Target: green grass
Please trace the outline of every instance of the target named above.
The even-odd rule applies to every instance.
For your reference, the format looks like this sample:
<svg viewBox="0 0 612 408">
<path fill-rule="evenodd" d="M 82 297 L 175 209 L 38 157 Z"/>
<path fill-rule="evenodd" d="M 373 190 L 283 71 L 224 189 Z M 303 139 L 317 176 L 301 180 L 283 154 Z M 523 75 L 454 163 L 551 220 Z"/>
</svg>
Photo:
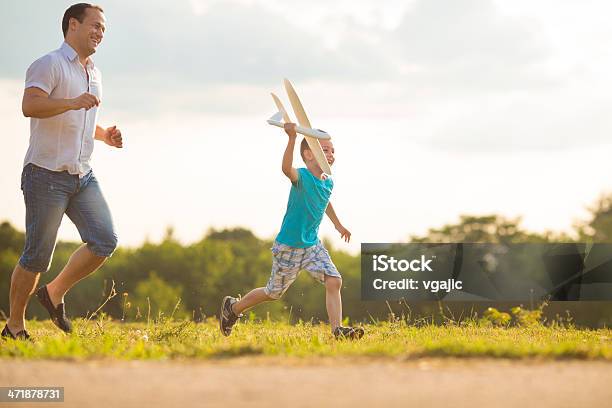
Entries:
<svg viewBox="0 0 612 408">
<path fill-rule="evenodd" d="M 200 323 L 167 321 L 159 323 L 123 323 L 107 320 L 79 320 L 74 321 L 74 334 L 64 335 L 49 322 L 29 322 L 28 328 L 36 342 L 6 340 L 0 342 L 0 359 L 59 359 L 66 360 L 117 359 L 121 360 L 144 359 L 162 360 L 167 359 L 228 359 L 240 356 L 266 356 L 306 358 L 364 357 L 407 359 L 425 357 L 482 357 L 505 358 L 586 359 L 612 360 L 612 329 L 586 330 L 556 326 L 533 325 L 528 327 L 496 327 L 476 322 L 460 325 L 409 325 L 402 322 L 365 325 L 366 335 L 359 341 L 335 341 L 330 334 L 328 326 L 305 323 L 291 325 L 279 322 L 249 322 L 238 324 L 230 338 L 222 337 L 215 320 Z"/>
</svg>

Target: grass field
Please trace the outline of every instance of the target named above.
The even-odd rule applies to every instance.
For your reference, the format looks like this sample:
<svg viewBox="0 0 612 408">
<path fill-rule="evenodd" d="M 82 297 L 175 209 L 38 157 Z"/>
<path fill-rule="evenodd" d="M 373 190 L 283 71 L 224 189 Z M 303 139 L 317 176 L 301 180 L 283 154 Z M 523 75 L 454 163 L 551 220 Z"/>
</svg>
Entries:
<svg viewBox="0 0 612 408">
<path fill-rule="evenodd" d="M 122 323 L 106 319 L 90 320 L 79 319 L 74 321 L 75 332 L 67 336 L 55 328 L 50 321 L 30 322 L 28 328 L 36 342 L 28 342 L 8 340 L 0 343 L 0 359 L 50 359 L 73 360 L 108 359 L 130 360 L 135 359 L 157 360 L 180 359 L 210 360 L 215 359 L 227 359 L 239 356 L 271 356 L 304 358 L 315 357 L 319 358 L 346 357 L 406 359 L 425 357 L 485 357 L 519 359 L 527 358 L 612 360 L 612 329 L 585 330 L 557 325 L 497 326 L 476 321 L 443 325 L 419 324 L 411 325 L 404 322 L 382 322 L 365 326 L 366 336 L 359 341 L 337 341 L 330 335 L 328 326 L 308 323 L 291 324 L 268 321 L 249 321 L 238 324 L 230 338 L 221 336 L 215 319 L 200 324 L 187 321 L 168 321 L 152 323 Z"/>
</svg>

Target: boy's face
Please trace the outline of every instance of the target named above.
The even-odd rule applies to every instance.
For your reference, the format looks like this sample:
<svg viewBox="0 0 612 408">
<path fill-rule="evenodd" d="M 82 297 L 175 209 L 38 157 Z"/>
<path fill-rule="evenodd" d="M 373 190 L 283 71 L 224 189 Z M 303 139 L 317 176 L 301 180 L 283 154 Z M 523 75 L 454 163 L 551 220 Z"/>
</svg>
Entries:
<svg viewBox="0 0 612 408">
<path fill-rule="evenodd" d="M 335 157 L 334 155 L 335 151 L 331 140 L 319 140 L 321 147 L 329 165 L 331 166 L 335 161 Z M 309 165 L 311 164 L 319 167 L 314 155 L 310 149 L 305 149 L 303 158 L 306 164 Z"/>
<path fill-rule="evenodd" d="M 335 162 L 335 158 L 334 154 L 335 152 L 332 141 L 331 140 L 319 140 L 320 144 L 325 155 L 329 165 L 331 166 Z"/>
</svg>

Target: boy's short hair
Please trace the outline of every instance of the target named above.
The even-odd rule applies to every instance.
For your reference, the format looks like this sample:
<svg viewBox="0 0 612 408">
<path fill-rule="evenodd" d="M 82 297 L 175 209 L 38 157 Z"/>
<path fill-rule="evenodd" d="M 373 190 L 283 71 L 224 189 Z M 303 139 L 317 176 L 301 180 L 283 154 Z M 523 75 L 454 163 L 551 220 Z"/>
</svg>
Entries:
<svg viewBox="0 0 612 408">
<path fill-rule="evenodd" d="M 304 151 L 306 150 L 310 150 L 310 148 L 305 137 L 304 137 L 301 143 L 300 148 L 300 152 L 301 156 L 304 161 L 306 160 L 304 156 Z"/>
</svg>

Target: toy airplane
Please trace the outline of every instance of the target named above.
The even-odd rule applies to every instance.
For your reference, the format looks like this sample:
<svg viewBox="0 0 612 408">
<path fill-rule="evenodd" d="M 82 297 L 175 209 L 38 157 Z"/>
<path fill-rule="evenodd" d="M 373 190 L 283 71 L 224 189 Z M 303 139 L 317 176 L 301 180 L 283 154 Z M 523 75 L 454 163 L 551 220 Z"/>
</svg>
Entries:
<svg viewBox="0 0 612 408">
<path fill-rule="evenodd" d="M 331 136 L 326 132 L 320 129 L 305 128 L 305 127 L 296 124 L 296 132 L 303 135 L 325 140 L 331 139 Z M 280 120 L 283 119 L 284 113 L 279 111 L 270 118 L 267 122 L 268 124 L 282 128 L 284 128 L 284 122 Z"/>
<path fill-rule="evenodd" d="M 329 134 L 319 129 L 312 128 L 297 94 L 289 81 L 285 78 L 284 83 L 291 104 L 298 120 L 298 124 L 296 127 L 296 131 L 304 136 L 320 168 L 328 175 L 332 174 L 331 169 L 319 142 L 319 139 L 326 140 L 332 138 Z M 273 92 L 272 97 L 279 111 L 271 117 L 267 122 L 271 125 L 279 127 L 284 127 L 284 123 L 289 123 L 291 120 L 280 100 Z"/>
</svg>

